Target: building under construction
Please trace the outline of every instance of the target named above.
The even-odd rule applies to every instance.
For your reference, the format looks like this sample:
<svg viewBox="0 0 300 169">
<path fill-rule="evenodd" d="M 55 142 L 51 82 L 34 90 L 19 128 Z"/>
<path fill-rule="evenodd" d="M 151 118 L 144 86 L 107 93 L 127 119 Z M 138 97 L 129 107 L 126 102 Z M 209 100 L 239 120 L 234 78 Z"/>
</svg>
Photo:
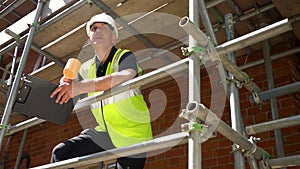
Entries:
<svg viewBox="0 0 300 169">
<path fill-rule="evenodd" d="M 146 169 L 201 169 L 241 169 L 300 168 L 300 40 L 300 0 L 141 0 L 0 0 L 0 73 L 1 77 L 0 98 L 1 125 L 0 140 L 1 147 L 0 168 L 6 169 L 41 168 L 85 168 L 90 169 L 114 168 L 116 159 L 121 156 L 126 156 L 147 152 Z M 72 113 L 65 124 L 60 124 L 35 116 L 24 115 L 14 109 L 20 95 L 21 86 L 26 82 L 25 76 L 29 75 L 58 85 L 62 76 L 64 67 L 69 58 L 77 58 L 82 61 L 95 55 L 88 42 L 85 27 L 86 23 L 92 16 L 104 12 L 116 19 L 119 37 L 116 47 L 132 50 L 145 73 L 141 76 L 133 79 L 100 94 L 77 101 Z M 92 103 L 136 87 L 140 86 L 150 111 L 154 139 L 145 142 L 49 164 L 53 147 L 59 143 L 78 134 L 84 129 L 94 127 L 94 121 L 89 110 Z M 42 109 L 47 106 L 37 103 L 30 107 Z"/>
</svg>

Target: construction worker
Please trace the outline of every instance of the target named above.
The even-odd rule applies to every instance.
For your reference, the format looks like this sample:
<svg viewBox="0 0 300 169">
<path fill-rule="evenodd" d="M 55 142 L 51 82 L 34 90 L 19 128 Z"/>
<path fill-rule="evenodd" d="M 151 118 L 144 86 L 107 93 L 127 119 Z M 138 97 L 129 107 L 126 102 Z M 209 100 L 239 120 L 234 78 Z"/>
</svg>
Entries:
<svg viewBox="0 0 300 169">
<path fill-rule="evenodd" d="M 52 152 L 51 162 L 55 162 L 65 160 L 71 158 L 90 154 L 114 148 L 119 148 L 152 139 L 152 132 L 149 111 L 139 88 L 135 88 L 95 103 L 91 105 L 91 110 L 94 116 L 98 126 L 93 129 L 87 129 L 82 131 L 80 135 L 67 140 L 57 145 Z M 72 80 L 62 77 L 59 87 L 54 90 L 49 97 L 53 98 L 57 94 L 56 102 L 60 104 L 66 103 L 72 98 L 78 95 L 86 93 L 90 96 L 97 94 L 101 91 L 107 90 L 121 83 L 134 78 L 140 75 L 140 68 L 132 52 L 128 50 L 119 49 L 114 46 L 118 37 L 118 31 L 116 27 L 114 19 L 108 15 L 104 13 L 93 16 L 86 25 L 86 31 L 88 36 L 88 40 L 95 52 L 95 56 L 86 62 L 82 64 L 78 75 L 80 80 Z M 116 169 L 142 169 L 145 163 L 146 157 L 146 153 L 142 153 L 134 156 L 117 158 Z"/>
</svg>

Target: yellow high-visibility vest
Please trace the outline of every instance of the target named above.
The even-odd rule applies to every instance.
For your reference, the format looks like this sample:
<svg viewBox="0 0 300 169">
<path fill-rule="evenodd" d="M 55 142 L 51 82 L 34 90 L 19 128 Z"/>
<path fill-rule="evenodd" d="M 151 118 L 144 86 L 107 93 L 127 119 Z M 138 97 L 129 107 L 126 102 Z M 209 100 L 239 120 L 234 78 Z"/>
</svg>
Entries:
<svg viewBox="0 0 300 169">
<path fill-rule="evenodd" d="M 98 125 L 95 129 L 99 131 L 107 131 L 115 147 L 121 147 L 133 144 L 152 139 L 152 132 L 150 116 L 148 108 L 146 104 L 139 88 L 135 88 L 129 90 L 105 99 L 101 101 L 95 103 L 91 105 L 91 109 L 94 116 L 98 124 Z M 96 71 L 96 66 L 95 59 L 93 58 L 82 64 L 80 71 L 81 76 L 85 79 L 92 79 L 97 78 Z M 114 55 L 112 61 L 108 65 L 106 71 L 106 76 L 114 72 L 118 71 L 119 63 L 120 59 L 128 50 L 117 49 Z M 101 93 L 99 92 L 88 93 L 88 96 L 92 96 Z M 139 75 L 141 69 L 138 65 Z"/>
</svg>

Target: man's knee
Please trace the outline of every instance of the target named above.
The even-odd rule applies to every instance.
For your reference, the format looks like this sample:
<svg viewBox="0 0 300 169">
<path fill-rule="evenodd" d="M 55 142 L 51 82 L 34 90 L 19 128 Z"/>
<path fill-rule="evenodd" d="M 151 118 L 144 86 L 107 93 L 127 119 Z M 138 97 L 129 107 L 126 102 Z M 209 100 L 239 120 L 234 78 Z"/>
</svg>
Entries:
<svg viewBox="0 0 300 169">
<path fill-rule="evenodd" d="M 52 163 L 55 162 L 61 161 L 67 159 L 68 157 L 67 158 L 68 153 L 66 144 L 62 143 L 61 143 L 57 145 L 53 148 L 52 153 L 51 161 Z"/>
<path fill-rule="evenodd" d="M 143 169 L 146 161 L 146 153 L 142 153 L 142 154 L 135 155 L 128 157 L 122 157 L 117 159 L 117 169 L 128 169 L 126 168 L 135 169 Z"/>
</svg>

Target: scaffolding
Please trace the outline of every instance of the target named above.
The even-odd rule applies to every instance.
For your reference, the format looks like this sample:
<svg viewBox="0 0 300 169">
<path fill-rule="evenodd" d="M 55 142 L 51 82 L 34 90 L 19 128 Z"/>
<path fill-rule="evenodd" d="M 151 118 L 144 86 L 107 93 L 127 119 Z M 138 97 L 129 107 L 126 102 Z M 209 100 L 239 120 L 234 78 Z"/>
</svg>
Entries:
<svg viewBox="0 0 300 169">
<path fill-rule="evenodd" d="M 288 18 L 234 39 L 233 34 L 233 26 L 234 22 L 230 14 L 225 16 L 226 24 L 227 38 L 228 42 L 217 46 L 212 46 L 212 44 L 218 44 L 206 10 L 226 0 L 216 0 L 205 3 L 204 0 L 189 0 L 189 17 L 183 17 L 179 22 L 179 26 L 185 30 L 189 35 L 189 49 L 184 49 L 184 51 L 188 50 L 193 47 L 198 46 L 207 51 L 213 48 L 217 51 L 200 55 L 191 52 L 189 57 L 166 66 L 124 83 L 99 95 L 82 99 L 75 106 L 74 111 L 81 112 L 88 110 L 90 105 L 95 102 L 136 87 L 146 85 L 165 78 L 170 74 L 175 74 L 184 70 L 184 65 L 189 64 L 189 103 L 179 116 L 188 120 L 188 125 L 193 124 L 201 125 L 200 122 L 206 122 L 202 127 L 209 130 L 213 125 L 215 130 L 234 143 L 240 148 L 235 151 L 235 168 L 245 168 L 245 163 L 243 156 L 247 156 L 251 169 L 259 169 L 277 168 L 300 165 L 300 155 L 297 155 L 285 157 L 282 140 L 282 135 L 279 129 L 286 127 L 295 126 L 300 124 L 300 115 L 296 116 L 279 119 L 277 107 L 275 98 L 290 93 L 300 91 L 300 82 L 277 88 L 274 88 L 274 81 L 272 74 L 271 59 L 277 59 L 293 52 L 299 52 L 299 48 L 274 56 L 270 56 L 270 48 L 267 40 L 273 37 L 292 30 L 292 23 L 300 20 L 300 15 Z M 230 79 L 235 79 L 230 81 L 230 91 L 234 98 L 233 100 L 239 100 L 238 95 L 238 89 L 236 86 L 236 81 L 247 89 L 253 95 L 249 99 L 252 103 L 262 104 L 266 99 L 271 99 L 272 121 L 245 127 L 241 122 L 242 117 L 239 108 L 239 102 L 230 102 L 232 117 L 232 128 L 223 121 L 211 110 L 201 103 L 200 96 L 200 62 L 204 60 L 209 61 L 218 65 L 222 64 L 226 70 L 230 73 Z M 188 169 L 202 168 L 201 161 L 201 136 L 203 136 L 203 131 L 192 128 L 187 131 L 178 133 L 125 147 L 75 158 L 55 163 L 43 165 L 35 168 L 58 168 L 77 167 L 89 164 L 93 164 L 103 161 L 115 159 L 118 155 L 127 156 L 145 152 L 153 151 L 182 144 L 188 143 Z M 1 55 L 7 52 L 18 45 L 18 43 L 25 43 L 25 45 L 20 62 L 11 87 L 1 122 L 2 128 L 0 132 L 0 146 L 2 144 L 4 137 L 41 123 L 45 121 L 37 118 L 33 118 L 12 126 L 8 126 L 9 119 L 20 81 L 30 49 L 31 49 L 45 56 L 54 61 L 61 68 L 64 64 L 61 60 L 41 49 L 33 43 L 37 25 L 31 25 L 28 33 L 5 48 L 0 51 Z M 245 66 L 241 68 L 234 63 L 235 58 L 234 54 L 230 54 L 229 58 L 225 55 L 259 42 L 263 42 L 264 60 L 268 77 L 268 85 L 270 90 L 262 92 L 260 88 L 242 70 Z M 269 154 L 264 150 L 256 145 L 254 137 L 248 138 L 248 135 L 253 135 L 262 132 L 270 131 L 275 129 L 275 137 L 277 148 L 278 158 L 270 159 L 266 156 Z M 44 23 L 38 28 L 40 32 L 65 17 L 89 6 L 89 1 L 79 0 L 62 12 Z M 39 0 L 37 4 L 36 11 L 33 23 L 38 23 L 44 6 L 49 0 Z M 117 19 L 118 16 L 104 2 L 96 0 L 91 1 L 103 11 L 107 12 Z M 211 42 L 199 28 L 199 13 L 203 21 L 206 32 L 212 38 Z M 138 35 L 135 37 L 148 47 L 152 48 L 154 45 L 142 36 Z M 126 26 L 124 28 L 135 35 L 139 34 L 123 20 L 121 20 L 119 25 Z M 17 169 L 20 161 L 20 155 L 22 151 L 23 144 L 27 134 L 25 131 L 15 167 Z M 252 17 L 254 12 L 243 16 L 239 16 L 240 20 L 246 20 L 247 17 Z M 275 5 L 269 5 L 261 10 L 271 9 Z M 249 66 L 251 66 L 263 63 L 263 61 L 259 61 Z M 97 12 L 94 11 L 88 14 L 90 16 Z M 246 134 L 242 133 L 245 129 Z M 46 44 L 47 40 L 42 43 Z M 15 72 L 11 72 L 12 76 Z"/>
</svg>

